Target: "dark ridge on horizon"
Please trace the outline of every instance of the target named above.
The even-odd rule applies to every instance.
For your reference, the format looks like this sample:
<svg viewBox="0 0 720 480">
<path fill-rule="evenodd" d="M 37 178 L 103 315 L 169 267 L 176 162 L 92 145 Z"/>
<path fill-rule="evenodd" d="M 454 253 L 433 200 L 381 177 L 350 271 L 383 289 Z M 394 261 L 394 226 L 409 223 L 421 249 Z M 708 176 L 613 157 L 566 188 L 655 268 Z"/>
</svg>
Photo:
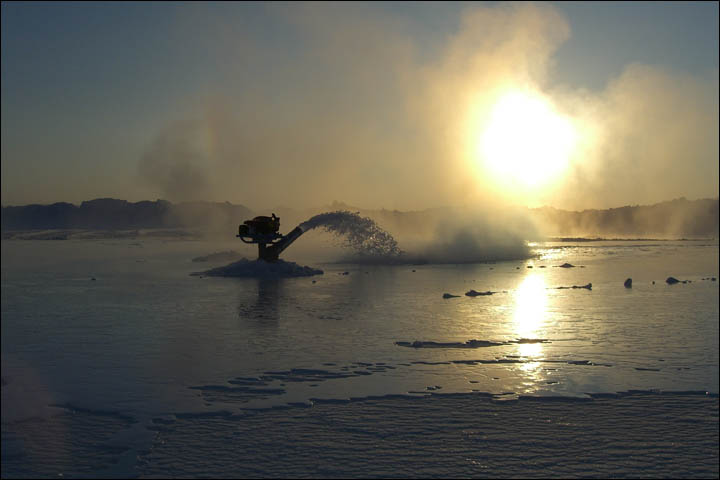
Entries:
<svg viewBox="0 0 720 480">
<path fill-rule="evenodd" d="M 566 211 L 548 207 L 543 207 L 532 210 L 533 218 L 541 225 L 551 226 L 552 230 L 545 233 L 559 236 L 584 235 L 582 236 L 612 234 L 621 236 L 662 234 L 667 235 L 718 236 L 718 198 L 690 200 L 683 197 L 673 200 L 645 206 L 637 205 L 606 209 L 597 209 L 578 211 Z"/>
<path fill-rule="evenodd" d="M 256 212 L 245 206 L 224 202 L 193 201 L 174 204 L 165 200 L 131 202 L 112 198 L 101 198 L 82 202 L 79 206 L 64 202 L 47 205 L 2 206 L 2 230 L 100 229 L 177 228 L 190 228 L 223 233 L 234 231 L 240 222 L 263 212 Z M 658 234 L 669 235 L 718 236 L 718 198 L 690 200 L 680 198 L 651 205 L 636 205 L 605 209 L 571 211 L 548 207 L 531 208 L 513 207 L 513 211 L 525 213 L 544 235 L 551 236 L 632 235 Z M 358 212 L 371 218 L 390 230 L 421 231 L 433 220 L 464 209 L 455 207 L 439 207 L 416 211 L 404 211 L 381 209 L 361 209 L 337 201 L 325 207 L 300 210 L 282 207 L 270 209 L 282 216 L 285 228 L 298 223 L 316 213 L 340 208 Z"/>
<path fill-rule="evenodd" d="M 186 202 L 175 204 L 164 200 L 131 202 L 107 197 L 82 202 L 79 206 L 63 202 L 46 205 L 2 206 L 2 230 L 90 229 L 121 229 L 186 228 L 190 227 L 214 231 L 235 230 L 239 219 L 244 219 L 254 214 L 246 207 L 225 202 Z"/>
</svg>

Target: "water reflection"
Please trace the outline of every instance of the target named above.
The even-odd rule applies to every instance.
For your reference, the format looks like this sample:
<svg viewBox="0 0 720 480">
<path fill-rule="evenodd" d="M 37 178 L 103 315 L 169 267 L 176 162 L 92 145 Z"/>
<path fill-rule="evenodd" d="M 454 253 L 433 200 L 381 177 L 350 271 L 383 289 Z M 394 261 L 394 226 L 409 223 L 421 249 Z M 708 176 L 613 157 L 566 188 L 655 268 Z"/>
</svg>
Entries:
<svg viewBox="0 0 720 480">
<path fill-rule="evenodd" d="M 541 368 L 542 364 L 539 362 L 528 362 L 526 363 L 522 363 L 519 369 L 521 370 L 528 381 L 524 382 L 525 385 L 532 388 L 536 387 L 538 382 L 544 378 L 543 372 Z"/>
<path fill-rule="evenodd" d="M 251 279 L 243 282 L 243 288 L 241 291 L 237 309 L 239 318 L 249 320 L 261 320 L 265 323 L 277 322 L 279 314 L 278 311 L 278 301 L 282 291 L 282 285 L 283 279 L 273 278 L 261 278 L 257 279 Z"/>
<path fill-rule="evenodd" d="M 546 319 L 547 305 L 547 290 L 543 276 L 538 274 L 531 274 L 524 279 L 515 292 L 515 307 L 513 319 L 515 335 L 519 338 L 543 338 L 544 324 Z M 537 357 L 542 355 L 543 347 L 542 343 L 521 343 L 517 345 L 518 354 L 527 357 Z"/>
</svg>

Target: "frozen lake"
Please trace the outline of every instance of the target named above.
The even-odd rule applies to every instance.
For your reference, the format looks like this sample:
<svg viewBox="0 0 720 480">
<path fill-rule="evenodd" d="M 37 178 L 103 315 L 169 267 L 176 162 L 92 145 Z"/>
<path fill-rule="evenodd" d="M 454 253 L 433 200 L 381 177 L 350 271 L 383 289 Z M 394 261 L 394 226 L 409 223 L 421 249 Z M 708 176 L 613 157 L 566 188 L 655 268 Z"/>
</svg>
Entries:
<svg viewBox="0 0 720 480">
<path fill-rule="evenodd" d="M 112 240 L 2 241 L 2 390 L 3 450 L 15 448 L 5 426 L 26 419 L 55 415 L 58 405 L 91 412 L 112 412 L 135 422 L 125 442 L 132 447 L 150 440 L 142 429 L 154 418 L 178 415 L 235 414 L 276 405 L 308 405 L 314 402 L 391 395 L 426 395 L 434 393 L 487 392 L 499 400 L 524 395 L 584 397 L 588 394 L 642 390 L 718 392 L 718 281 L 718 240 L 551 243 L 531 245 L 535 258 L 488 264 L 375 266 L 323 263 L 288 252 L 287 259 L 324 270 L 324 275 L 285 279 L 245 279 L 189 276 L 194 272 L 230 262 L 192 263 L 191 258 L 238 247 L 216 241 Z M 473 297 L 464 295 L 469 290 L 495 293 Z M 669 275 L 689 283 L 665 284 Z M 591 283 L 592 289 L 559 289 Z M 632 289 L 622 285 L 631 276 Z M 444 292 L 460 296 L 445 300 Z M 575 268 L 558 267 L 567 262 Z"/>
</svg>

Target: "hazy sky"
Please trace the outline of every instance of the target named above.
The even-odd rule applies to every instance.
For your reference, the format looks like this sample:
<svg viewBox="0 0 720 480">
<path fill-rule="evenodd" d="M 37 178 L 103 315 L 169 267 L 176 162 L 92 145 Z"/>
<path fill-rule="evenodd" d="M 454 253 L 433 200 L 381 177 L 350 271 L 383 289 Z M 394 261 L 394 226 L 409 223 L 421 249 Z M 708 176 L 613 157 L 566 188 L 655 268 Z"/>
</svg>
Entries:
<svg viewBox="0 0 720 480">
<path fill-rule="evenodd" d="M 545 204 L 572 209 L 650 203 L 680 197 L 718 197 L 718 2 L 416 3 L 142 3 L 2 2 L 2 204 L 77 202 L 94 198 L 232 201 L 253 207 L 281 205 L 304 207 L 342 201 L 367 208 L 416 209 L 444 205 L 469 205 L 495 198 L 533 206 Z"/>
</svg>

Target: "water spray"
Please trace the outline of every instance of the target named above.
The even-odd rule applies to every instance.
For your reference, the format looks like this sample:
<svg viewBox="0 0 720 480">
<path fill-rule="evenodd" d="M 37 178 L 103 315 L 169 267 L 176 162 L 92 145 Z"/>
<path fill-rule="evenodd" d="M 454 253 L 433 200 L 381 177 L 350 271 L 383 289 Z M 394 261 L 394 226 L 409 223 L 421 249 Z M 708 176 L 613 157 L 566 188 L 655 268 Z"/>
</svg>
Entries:
<svg viewBox="0 0 720 480">
<path fill-rule="evenodd" d="M 280 254 L 304 233 L 309 230 L 320 227 L 336 235 L 345 236 L 347 245 L 364 255 L 375 256 L 396 256 L 402 253 L 393 236 L 381 228 L 370 218 L 362 217 L 358 214 L 346 211 L 338 211 L 319 214 L 302 223 L 285 235 L 279 234 L 280 220 L 274 213 L 270 217 L 264 216 L 258 216 L 239 225 L 237 237 L 245 243 L 252 244 L 258 244 L 258 259 L 268 262 L 277 262 Z"/>
</svg>

